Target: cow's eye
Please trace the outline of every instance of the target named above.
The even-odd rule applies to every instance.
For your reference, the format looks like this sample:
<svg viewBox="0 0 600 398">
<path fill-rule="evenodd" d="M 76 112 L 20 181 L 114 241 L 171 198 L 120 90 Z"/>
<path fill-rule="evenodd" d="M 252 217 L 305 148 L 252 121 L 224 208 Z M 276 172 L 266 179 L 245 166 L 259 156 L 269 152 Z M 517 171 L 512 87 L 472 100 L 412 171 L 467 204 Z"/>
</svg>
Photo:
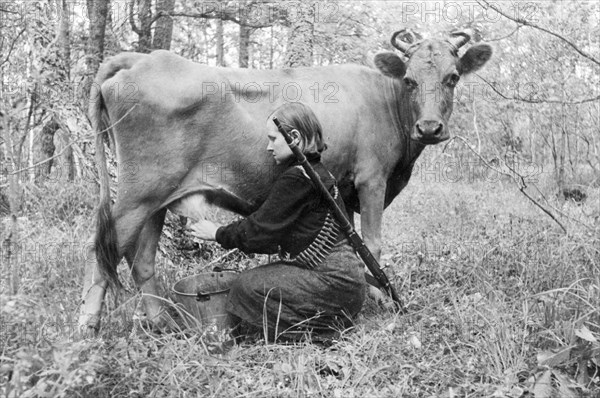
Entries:
<svg viewBox="0 0 600 398">
<path fill-rule="evenodd" d="M 403 79 L 405 84 L 409 89 L 413 89 L 417 87 L 418 85 L 418 83 L 413 79 L 409 77 L 406 77 Z"/>
<path fill-rule="evenodd" d="M 447 85 L 450 87 L 455 87 L 459 80 L 460 80 L 460 76 L 458 74 L 454 73 L 450 75 L 449 75 L 447 79 Z"/>
</svg>

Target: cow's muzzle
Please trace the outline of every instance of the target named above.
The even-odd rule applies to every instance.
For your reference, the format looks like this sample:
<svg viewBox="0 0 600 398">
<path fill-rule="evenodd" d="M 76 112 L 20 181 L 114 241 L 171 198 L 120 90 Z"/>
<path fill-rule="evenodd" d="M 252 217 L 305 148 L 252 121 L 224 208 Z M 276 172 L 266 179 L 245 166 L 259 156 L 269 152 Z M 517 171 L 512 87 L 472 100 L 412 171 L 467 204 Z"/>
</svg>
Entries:
<svg viewBox="0 0 600 398">
<path fill-rule="evenodd" d="M 447 140 L 449 136 L 448 130 L 443 122 L 438 120 L 425 120 L 421 119 L 415 123 L 412 133 L 412 139 L 419 141 L 424 144 L 435 144 Z"/>
</svg>

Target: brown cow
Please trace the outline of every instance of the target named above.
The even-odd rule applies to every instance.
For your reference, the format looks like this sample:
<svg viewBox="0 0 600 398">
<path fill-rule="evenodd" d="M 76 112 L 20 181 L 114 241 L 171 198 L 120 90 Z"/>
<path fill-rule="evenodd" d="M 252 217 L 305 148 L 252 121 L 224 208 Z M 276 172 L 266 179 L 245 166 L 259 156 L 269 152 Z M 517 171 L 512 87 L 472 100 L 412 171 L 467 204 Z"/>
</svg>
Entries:
<svg viewBox="0 0 600 398">
<path fill-rule="evenodd" d="M 97 262 L 86 270 L 80 326 L 98 329 L 102 304 L 108 282 L 119 285 L 116 266 L 124 256 L 130 265 L 135 283 L 141 288 L 147 317 L 159 322 L 161 307 L 157 295 L 154 260 L 166 209 L 199 220 L 209 203 L 247 216 L 260 205 L 279 171 L 267 154 L 266 117 L 285 101 L 299 100 L 309 104 L 321 121 L 329 148 L 323 155 L 324 163 L 339 181 L 341 192 L 350 212 L 360 212 L 363 238 L 377 259 L 380 254 L 382 212 L 407 184 L 415 161 L 425 146 L 449 139 L 448 121 L 452 111 L 454 88 L 460 76 L 481 68 L 491 56 L 491 46 L 484 44 L 475 45 L 459 58 L 457 50 L 471 39 L 466 32 L 455 33 L 446 40 L 416 40 L 405 30 L 392 35 L 392 44 L 407 57 L 406 63 L 393 53 L 377 54 L 374 60 L 377 69 L 351 65 L 272 70 L 235 69 L 203 66 L 166 51 L 156 51 L 150 54 L 124 53 L 112 57 L 102 65 L 96 78 L 99 96 L 90 98 L 90 118 L 97 133 L 97 160 L 101 184 L 101 193 L 94 247 Z M 122 171 L 118 185 L 116 201 L 111 211 L 108 177 L 102 135 L 105 130 L 113 134 L 117 159 Z"/>
</svg>

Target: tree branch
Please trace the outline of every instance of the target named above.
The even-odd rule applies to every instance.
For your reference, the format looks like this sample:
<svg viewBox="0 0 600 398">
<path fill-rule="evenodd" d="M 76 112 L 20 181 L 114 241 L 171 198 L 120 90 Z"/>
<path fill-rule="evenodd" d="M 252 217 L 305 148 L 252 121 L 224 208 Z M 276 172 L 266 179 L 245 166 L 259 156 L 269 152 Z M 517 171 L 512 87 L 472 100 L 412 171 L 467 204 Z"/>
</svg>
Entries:
<svg viewBox="0 0 600 398">
<path fill-rule="evenodd" d="M 230 21 L 242 26 L 259 29 L 269 27 L 273 24 L 252 24 L 243 22 L 231 15 L 225 12 L 218 12 L 198 13 L 176 12 L 171 13 L 162 13 L 155 18 L 156 19 L 161 16 L 180 17 L 184 17 L 200 19 L 220 19 L 224 21 Z"/>
<path fill-rule="evenodd" d="M 134 0 L 130 0 L 129 6 L 130 6 L 129 16 L 128 16 L 131 28 L 136 34 L 141 35 L 141 31 L 140 30 L 136 25 L 134 19 Z"/>
<path fill-rule="evenodd" d="M 2 67 L 5 63 L 9 61 L 10 57 L 11 54 L 16 43 L 21 35 L 25 32 L 26 28 L 24 27 L 17 35 L 13 41 L 12 42 L 8 50 L 8 52 L 6 56 L 4 61 L 0 62 L 0 67 Z"/>
<path fill-rule="evenodd" d="M 446 144 L 446 147 L 453 140 L 457 139 L 463 142 L 471 152 L 472 152 L 483 162 L 485 166 L 494 171 L 500 174 L 505 175 L 511 178 L 517 185 L 521 193 L 545 213 L 560 226 L 563 231 L 567 234 L 567 230 L 561 222 L 547 209 L 541 204 L 529 195 L 525 190 L 528 187 L 523 176 L 517 172 L 507 164 L 506 164 L 511 173 L 506 172 L 496 168 L 489 164 L 472 146 L 466 138 L 459 136 L 454 136 L 451 141 Z"/>
<path fill-rule="evenodd" d="M 68 143 L 67 143 L 63 149 L 59 152 L 54 155 L 43 160 L 35 164 L 14 171 L 10 173 L 8 173 L 9 176 L 17 174 L 27 170 L 35 168 L 38 166 L 48 162 L 62 155 L 68 148 L 77 143 L 79 142 L 77 141 L 73 141 Z M 83 140 L 80 141 L 83 142 Z"/>
<path fill-rule="evenodd" d="M 511 16 L 505 13 L 498 7 L 489 3 L 487 0 L 476 0 L 482 7 L 486 8 L 488 7 L 494 10 L 501 15 L 508 19 L 520 24 L 534 28 L 544 32 L 553 36 L 561 40 L 566 43 L 570 46 L 578 53 L 585 58 L 592 61 L 598 65 L 600 65 L 600 60 L 597 59 L 583 51 L 577 46 L 574 43 L 560 35 L 559 34 L 535 24 L 524 19 Z"/>
<path fill-rule="evenodd" d="M 504 36 L 497 38 L 486 38 L 485 41 L 488 42 L 500 41 L 506 39 L 510 37 L 519 31 L 521 27 L 521 25 L 517 25 L 517 26 L 514 31 Z"/>
<path fill-rule="evenodd" d="M 600 100 L 600 95 L 590 98 L 574 101 L 569 102 L 556 99 L 541 100 L 529 99 L 515 96 L 509 97 L 504 94 L 494 87 L 494 85 L 478 74 L 474 73 L 477 76 L 487 84 L 495 92 L 503 98 L 509 100 L 513 100 L 536 104 L 541 103 L 549 103 L 569 105 L 576 105 L 595 101 Z"/>
<path fill-rule="evenodd" d="M 32 115 L 36 107 L 37 95 L 37 91 L 38 83 L 34 83 L 34 88 L 31 93 L 30 105 L 27 116 L 24 128 L 24 133 L 20 141 L 18 151 L 19 157 L 18 161 L 21 161 L 22 152 L 22 148 L 24 144 L 29 133 Z"/>
</svg>

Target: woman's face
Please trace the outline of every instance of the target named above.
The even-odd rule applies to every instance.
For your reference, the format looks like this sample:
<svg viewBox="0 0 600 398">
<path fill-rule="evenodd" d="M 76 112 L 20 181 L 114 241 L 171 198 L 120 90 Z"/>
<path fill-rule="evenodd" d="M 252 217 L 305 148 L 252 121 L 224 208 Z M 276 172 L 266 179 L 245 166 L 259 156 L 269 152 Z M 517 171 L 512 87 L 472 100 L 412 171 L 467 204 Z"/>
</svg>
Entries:
<svg viewBox="0 0 600 398">
<path fill-rule="evenodd" d="M 282 134 L 278 130 L 276 126 L 272 120 L 267 120 L 267 134 L 269 141 L 267 148 L 267 150 L 274 158 L 276 164 L 280 164 L 288 162 L 292 156 L 294 156 L 292 151 L 289 147 Z"/>
</svg>

